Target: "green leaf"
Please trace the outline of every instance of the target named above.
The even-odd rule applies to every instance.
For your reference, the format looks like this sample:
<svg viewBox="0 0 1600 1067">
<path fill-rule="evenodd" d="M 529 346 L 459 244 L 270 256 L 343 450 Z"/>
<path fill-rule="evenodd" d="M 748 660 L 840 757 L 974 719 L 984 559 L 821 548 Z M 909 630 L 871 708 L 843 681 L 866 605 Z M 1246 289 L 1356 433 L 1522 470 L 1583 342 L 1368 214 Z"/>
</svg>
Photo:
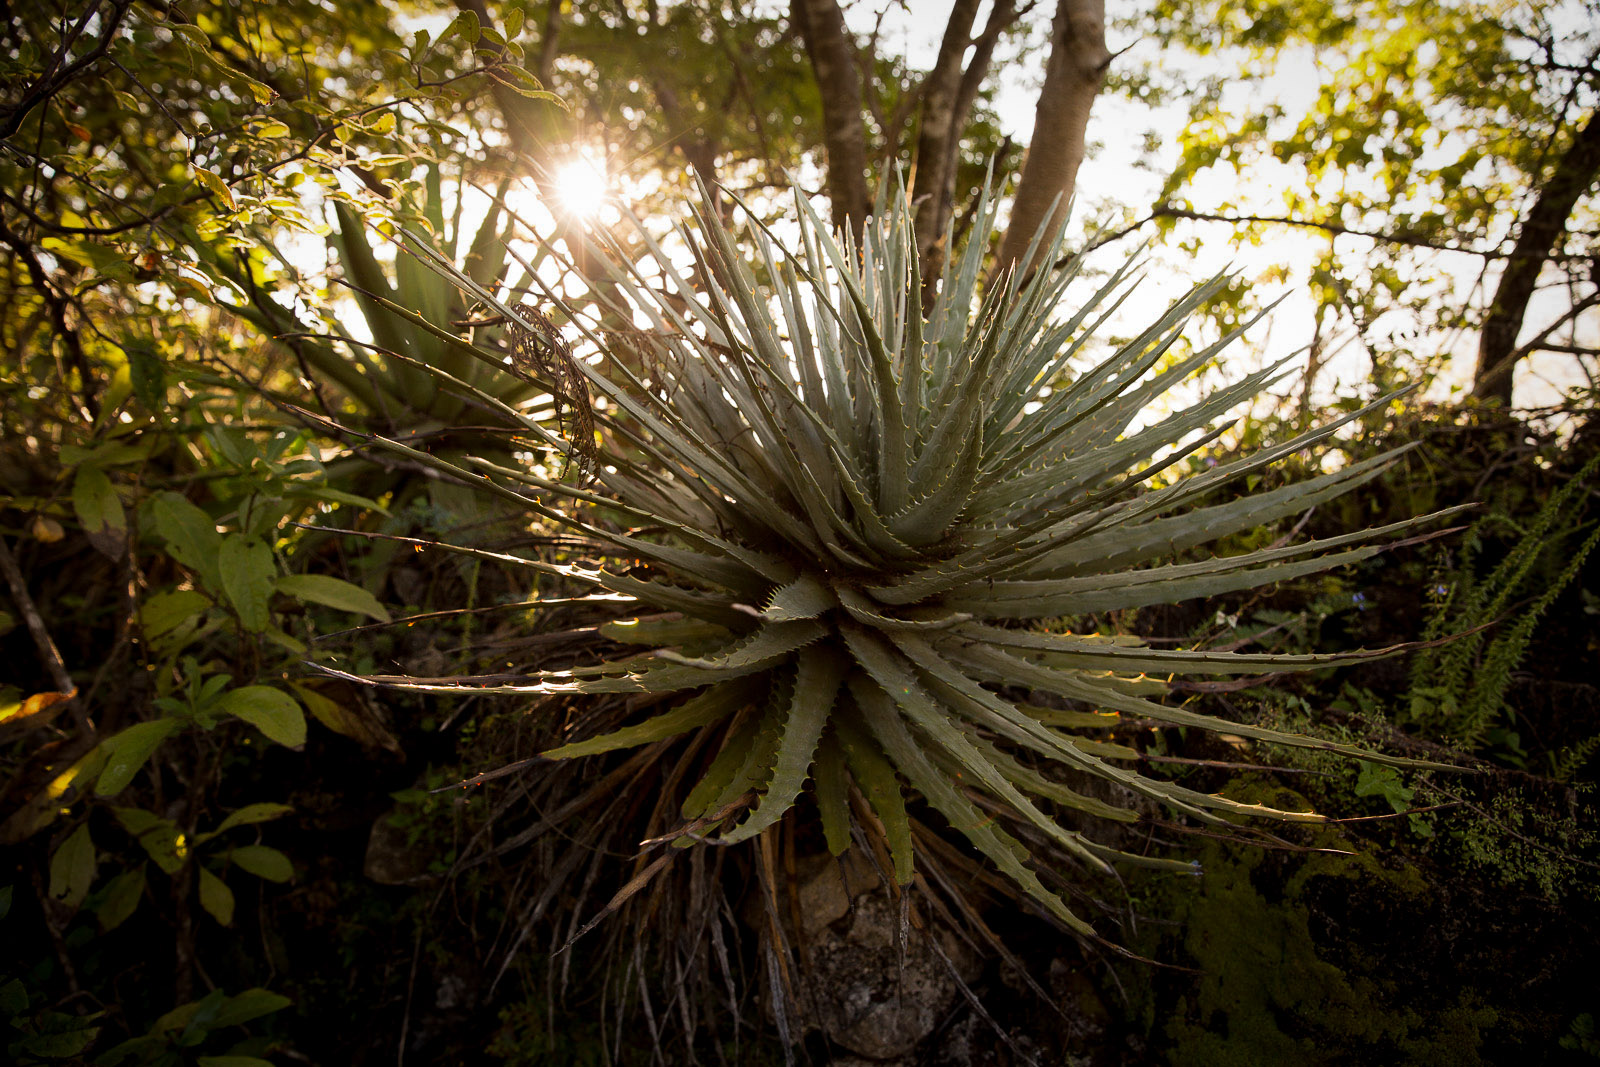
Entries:
<svg viewBox="0 0 1600 1067">
<path fill-rule="evenodd" d="M 0 1016 L 11 1018 L 23 1014 L 28 1009 L 29 997 L 26 988 L 20 979 L 12 979 L 0 985 Z"/>
<path fill-rule="evenodd" d="M 772 595 L 762 612 L 763 616 L 774 622 L 795 621 L 815 618 L 823 612 L 837 605 L 838 601 L 831 588 L 811 576 L 803 574 L 791 582 L 778 588 Z"/>
<path fill-rule="evenodd" d="M 156 495 L 149 506 L 152 522 L 159 536 L 165 541 L 168 554 L 186 567 L 204 577 L 208 585 L 214 589 L 220 588 L 217 565 L 222 539 L 211 516 L 178 493 L 167 491 Z"/>
<path fill-rule="evenodd" d="M 160 352 L 150 344 L 136 340 L 125 343 L 125 350 L 128 360 L 130 377 L 135 397 L 153 415 L 162 415 L 166 406 L 166 367 Z"/>
<path fill-rule="evenodd" d="M 1402 813 L 1410 809 L 1415 791 L 1404 785 L 1395 768 L 1363 760 L 1359 762 L 1360 772 L 1355 788 L 1356 796 L 1381 796 L 1390 806 L 1394 812 Z"/>
<path fill-rule="evenodd" d="M 293 485 L 285 489 L 285 496 L 290 499 L 301 500 L 310 500 L 329 503 L 343 503 L 389 516 L 390 512 L 376 501 L 364 496 L 322 484 Z"/>
<path fill-rule="evenodd" d="M 245 86 L 258 104 L 264 105 L 272 103 L 278 96 L 277 92 L 265 84 L 241 74 L 236 70 L 231 72 L 235 81 Z"/>
<path fill-rule="evenodd" d="M 469 47 L 477 44 L 479 37 L 479 22 L 476 14 L 471 11 L 462 11 L 439 36 L 440 43 L 454 36 L 462 36 Z"/>
<path fill-rule="evenodd" d="M 141 901 L 146 883 L 146 865 L 142 862 L 137 868 L 120 873 L 109 884 L 96 912 L 102 931 L 108 932 L 118 927 L 135 913 Z"/>
<path fill-rule="evenodd" d="M 200 166 L 193 166 L 193 171 L 196 177 L 210 192 L 216 196 L 229 211 L 233 211 L 238 208 L 232 192 L 230 188 L 216 172 Z"/>
<path fill-rule="evenodd" d="M 126 831 L 134 836 L 143 849 L 164 873 L 171 875 L 181 869 L 188 852 L 182 841 L 182 836 L 173 822 L 143 809 L 113 808 L 114 815 Z"/>
<path fill-rule="evenodd" d="M 765 676 L 733 680 L 709 687 L 706 691 L 687 700 L 671 710 L 640 723 L 600 736 L 558 747 L 541 754 L 546 758 L 559 759 L 575 758 L 659 741 L 720 721 L 756 699 L 764 688 Z"/>
<path fill-rule="evenodd" d="M 73 506 L 78 519 L 93 546 L 102 553 L 114 559 L 119 558 L 126 545 L 127 522 L 122 505 L 108 476 L 99 467 L 83 466 L 76 471 L 72 492 Z"/>
<path fill-rule="evenodd" d="M 849 659 L 830 647 L 804 650 L 799 656 L 796 677 L 768 783 L 755 808 L 741 825 L 722 837 L 728 844 L 750 838 L 776 823 L 791 807 L 805 784 L 825 726 L 834 707 L 835 699 L 849 665 Z"/>
<path fill-rule="evenodd" d="M 239 1025 L 281 1010 L 294 1002 L 288 997 L 258 987 L 246 990 L 228 1000 L 218 1011 L 211 1023 L 212 1027 L 218 1029 L 229 1026 Z"/>
<path fill-rule="evenodd" d="M 1052 913 L 1082 934 L 1092 934 L 1092 927 L 1076 915 L 1022 863 L 1029 851 L 966 798 L 952 783 L 948 775 L 937 769 L 907 728 L 888 696 L 863 676 L 856 677 L 851 688 L 867 718 L 868 726 L 895 764 L 904 769 L 908 778 L 946 819 L 1031 896 L 1047 906 Z"/>
<path fill-rule="evenodd" d="M 181 1005 L 165 1013 L 150 1027 L 149 1036 L 164 1039 L 173 1034 L 197 1029 L 203 1032 L 210 1026 L 210 1021 L 227 998 L 221 989 L 213 989 L 202 999 Z"/>
<path fill-rule="evenodd" d="M 368 747 L 381 748 L 396 754 L 402 753 L 397 740 L 376 712 L 363 704 L 358 697 L 351 696 L 345 701 L 337 701 L 307 685 L 291 682 L 291 687 L 299 700 L 315 719 L 331 730 Z"/>
<path fill-rule="evenodd" d="M 854 724 L 838 719 L 835 724 L 838 739 L 851 773 L 884 829 L 884 836 L 893 860 L 896 881 L 901 885 L 909 884 L 915 871 L 909 819 L 904 797 L 893 765 L 874 742 Z"/>
<path fill-rule="evenodd" d="M 836 857 L 850 847 L 851 840 L 847 774 L 844 755 L 835 736 L 831 732 L 825 734 L 819 747 L 814 771 L 813 790 L 829 852 Z"/>
<path fill-rule="evenodd" d="M 277 803 L 261 802 L 248 805 L 231 812 L 213 832 L 213 836 L 218 835 L 238 826 L 257 824 L 279 818 L 294 811 L 291 806 Z"/>
<path fill-rule="evenodd" d="M 88 1024 L 102 1013 L 80 1016 L 59 1012 L 47 1012 L 42 1015 L 43 1032 L 27 1037 L 12 1047 L 44 1060 L 73 1060 L 93 1043 L 102 1028 Z"/>
<path fill-rule="evenodd" d="M 304 745 L 306 730 L 304 713 L 293 697 L 279 689 L 263 685 L 253 685 L 230 691 L 218 699 L 217 705 L 223 712 L 233 715 L 255 726 L 271 740 L 290 748 L 297 748 Z"/>
<path fill-rule="evenodd" d="M 103 742 L 107 755 L 107 762 L 96 782 L 95 793 L 100 796 L 114 796 L 127 786 L 161 742 L 179 729 L 182 724 L 178 719 L 166 718 L 133 725 Z"/>
<path fill-rule="evenodd" d="M 200 27 L 190 23 L 173 21 L 167 24 L 168 31 L 175 37 L 181 38 L 197 50 L 207 50 L 210 46 L 210 39 Z"/>
<path fill-rule="evenodd" d="M 269 602 L 277 572 L 276 562 L 271 550 L 261 542 L 241 534 L 230 534 L 222 540 L 217 563 L 223 589 L 236 611 L 244 628 L 249 632 L 258 633 L 266 629 L 271 621 Z"/>
<path fill-rule="evenodd" d="M 681 646 L 687 644 L 701 645 L 709 641 L 725 641 L 733 635 L 724 627 L 691 618 L 669 618 L 665 619 L 619 619 L 602 624 L 599 629 L 600 634 L 616 642 L 654 647 Z"/>
<path fill-rule="evenodd" d="M 140 621 L 147 639 L 156 640 L 174 630 L 181 624 L 197 616 L 211 605 L 211 600 L 197 590 L 171 590 L 154 594 L 147 598 L 139 609 Z"/>
<path fill-rule="evenodd" d="M 298 599 L 368 616 L 382 622 L 390 621 L 390 614 L 372 594 L 362 587 L 335 577 L 317 574 L 295 574 L 280 576 L 276 582 L 277 591 Z"/>
<path fill-rule="evenodd" d="M 760 715 L 748 714 L 742 722 L 737 722 L 724 736 L 723 746 L 711 763 L 705 774 L 690 791 L 680 809 L 686 819 L 697 819 L 710 814 L 714 802 L 729 786 L 743 767 L 758 732 Z"/>
<path fill-rule="evenodd" d="M 498 81 L 523 97 L 529 99 L 546 101 L 565 106 L 563 99 L 556 94 L 544 89 L 536 77 L 522 67 L 509 65 L 498 68 L 495 73 Z"/>
<path fill-rule="evenodd" d="M 233 849 L 229 856 L 233 863 L 247 872 L 272 882 L 287 882 L 293 878 L 293 865 L 287 856 L 278 850 L 263 845 L 248 845 Z"/>
<path fill-rule="evenodd" d="M 774 623 L 763 626 L 749 635 L 702 657 L 688 657 L 666 649 L 656 651 L 657 657 L 685 666 L 710 671 L 748 667 L 766 663 L 818 640 L 827 632 L 821 625 L 810 619 L 787 623 Z"/>
<path fill-rule="evenodd" d="M 93 880 L 96 867 L 95 851 L 88 824 L 84 823 L 71 833 L 52 855 L 49 866 L 50 880 L 48 893 L 51 899 L 75 910 L 81 903 Z"/>
<path fill-rule="evenodd" d="M 201 864 L 198 868 L 199 878 L 199 896 L 202 907 L 219 923 L 224 926 L 231 926 L 235 908 L 234 894 L 224 881 Z"/>
</svg>

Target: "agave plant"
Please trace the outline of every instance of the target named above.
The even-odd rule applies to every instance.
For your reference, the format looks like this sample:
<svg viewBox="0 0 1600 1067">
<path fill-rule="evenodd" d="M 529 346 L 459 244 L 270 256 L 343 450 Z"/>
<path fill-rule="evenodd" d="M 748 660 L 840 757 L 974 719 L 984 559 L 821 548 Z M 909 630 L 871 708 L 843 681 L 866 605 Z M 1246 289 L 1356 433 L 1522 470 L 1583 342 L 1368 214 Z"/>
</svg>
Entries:
<svg viewBox="0 0 1600 1067">
<path fill-rule="evenodd" d="M 1059 821 L 1062 810 L 1129 822 L 1134 809 L 1069 788 L 1052 766 L 1106 781 L 1205 824 L 1236 814 L 1306 821 L 1320 816 L 1245 804 L 1138 773 L 1104 733 L 1121 716 L 1401 764 L 1406 760 L 1205 714 L 1160 700 L 1176 677 L 1314 670 L 1381 653 L 1283 656 L 1152 649 L 1083 624 L 1093 615 L 1250 589 L 1362 560 L 1425 519 L 1214 559 L 1185 555 L 1210 541 L 1289 516 L 1367 483 L 1396 458 L 1391 454 L 1272 490 L 1215 502 L 1213 491 L 1313 446 L 1392 397 L 1261 453 L 1208 468 L 1185 460 L 1220 433 L 1218 419 L 1281 380 L 1282 362 L 1140 424 L 1154 402 L 1211 362 L 1233 336 L 1194 353 L 1174 355 L 1186 319 L 1222 282 L 1200 286 L 1135 338 L 1076 370 L 1128 287 L 1127 266 L 1068 314 L 1062 308 L 1079 266 L 1007 275 L 979 297 L 984 240 L 975 239 L 937 282 L 937 298 L 924 315 L 911 213 L 902 196 L 884 197 L 860 247 L 836 240 L 800 196 L 795 251 L 755 223 L 743 257 L 732 233 L 708 213 L 679 232 L 699 283 L 614 259 L 610 281 L 650 358 L 648 376 L 574 359 L 544 316 L 502 301 L 419 241 L 413 250 L 545 351 L 561 353 L 612 411 L 591 486 L 574 486 L 484 461 L 453 469 L 455 476 L 525 503 L 544 520 L 580 530 L 612 554 L 596 568 L 535 564 L 637 602 L 641 614 L 604 625 L 604 635 L 641 651 L 473 692 L 681 694 L 663 710 L 600 736 L 575 736 L 545 755 L 567 760 L 698 732 L 708 762 L 694 766 L 677 844 L 745 841 L 773 828 L 809 789 L 830 851 L 850 848 L 853 825 L 885 846 L 898 882 L 912 879 L 914 805 L 925 803 L 1016 885 L 1073 930 L 1091 929 L 1039 875 L 1037 859 L 1006 826 L 1025 827 L 1093 870 L 1121 862 L 1187 868 L 1187 864 L 1124 854 Z M 602 350 L 608 337 L 547 294 L 574 328 Z M 1063 235 L 1040 234 L 1035 262 L 1057 263 Z M 975 234 L 993 225 L 994 206 L 986 197 L 976 211 Z M 673 259 L 639 227 L 640 239 L 663 268 Z"/>
<path fill-rule="evenodd" d="M 219 275 L 230 279 L 242 297 L 230 310 L 292 350 L 308 394 L 274 394 L 279 403 L 304 403 L 359 437 L 377 432 L 455 465 L 471 454 L 508 465 L 519 448 L 508 436 L 531 420 L 558 433 L 569 405 L 557 401 L 562 391 L 533 364 L 507 373 L 507 328 L 473 306 L 456 285 L 413 256 L 400 255 L 386 266 L 364 216 L 345 202 L 334 201 L 335 223 L 326 244 L 343 271 L 331 295 L 349 298 L 317 309 L 317 323 L 305 323 L 276 293 L 259 283 L 254 262 L 231 259 L 207 243 L 196 244 Z M 421 531 L 450 530 L 458 540 L 470 529 L 477 543 L 499 536 L 506 510 L 450 481 L 353 451 L 328 462 L 328 481 L 352 503 L 383 500 L 394 513 L 380 525 L 386 535 L 418 533 L 415 505 L 422 511 Z M 516 291 L 520 268 L 505 255 L 502 239 L 512 224 L 496 202 L 473 230 L 464 226 L 464 195 L 446 198 L 440 168 L 429 166 L 420 185 L 382 207 L 434 255 L 455 264 L 463 279 L 501 295 Z M 380 574 L 399 548 L 395 541 L 375 543 L 364 556 L 370 573 Z M 316 552 L 328 539 L 322 532 L 310 532 L 298 546 L 302 553 Z M 472 357 L 462 337 L 474 337 L 479 354 L 496 353 L 489 366 Z M 587 400 L 578 384 L 563 382 L 579 399 L 579 414 L 587 415 Z M 457 179 L 458 190 L 471 184 L 464 174 Z M 320 416 L 308 409 L 300 414 L 313 421 Z M 475 584 L 475 571 L 462 568 Z"/>
</svg>

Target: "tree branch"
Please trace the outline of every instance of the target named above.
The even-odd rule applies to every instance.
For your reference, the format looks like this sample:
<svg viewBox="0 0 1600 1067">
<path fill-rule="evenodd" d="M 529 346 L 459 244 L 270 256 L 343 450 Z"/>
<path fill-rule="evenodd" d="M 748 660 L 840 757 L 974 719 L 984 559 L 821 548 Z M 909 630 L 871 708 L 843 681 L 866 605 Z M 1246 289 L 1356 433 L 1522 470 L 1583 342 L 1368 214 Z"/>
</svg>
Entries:
<svg viewBox="0 0 1600 1067">
<path fill-rule="evenodd" d="M 1052 26 L 1052 48 L 1036 110 L 1035 122 L 1012 209 L 1012 216 L 995 263 L 995 276 L 1015 264 L 1026 270 L 1032 264 L 1019 264 L 1033 238 L 1046 223 L 1058 224 L 1065 219 L 1086 148 L 1086 129 L 1092 105 L 1098 95 L 1113 57 L 1105 44 L 1104 0 L 1059 0 Z"/>
<path fill-rule="evenodd" d="M 1237 215 L 1202 212 L 1163 204 L 1153 209 L 1146 216 L 1131 224 L 1096 238 L 1089 246 L 1089 251 L 1119 240 L 1155 220 L 1165 218 L 1226 223 L 1238 225 L 1253 224 L 1280 225 L 1313 229 L 1333 235 L 1362 237 L 1389 244 L 1461 253 L 1487 259 L 1505 258 L 1505 253 L 1485 251 L 1432 241 L 1421 237 L 1355 228 L 1331 222 L 1285 216 Z"/>
<path fill-rule="evenodd" d="M 1472 392 L 1479 400 L 1498 400 L 1503 407 L 1510 408 L 1514 367 L 1520 356 L 1516 343 L 1539 275 L 1554 250 L 1577 203 L 1600 175 L 1600 112 L 1592 112 L 1548 177 L 1540 186 L 1536 200 L 1522 223 L 1482 329 Z"/>
<path fill-rule="evenodd" d="M 58 69 L 73 45 L 101 6 L 99 0 L 92 0 L 38 79 L 24 91 L 18 102 L 3 109 L 4 118 L 0 120 L 0 141 L 8 140 L 18 131 L 29 113 L 49 100 L 107 53 L 133 0 L 116 0 L 109 15 L 103 19 L 104 30 L 94 48 L 62 69 Z"/>
<path fill-rule="evenodd" d="M 18 609 L 23 616 L 40 657 L 59 693 L 66 698 L 75 721 L 88 736 L 94 736 L 94 728 L 77 697 L 77 689 L 29 593 L 25 579 L 8 545 L 0 538 L 0 569 Z"/>
<path fill-rule="evenodd" d="M 70 362 L 79 375 L 83 410 L 92 422 L 99 418 L 99 405 L 96 396 L 95 379 L 77 331 L 66 319 L 70 299 L 56 290 L 30 244 L 13 231 L 0 218 L 0 242 L 10 249 L 28 270 L 34 287 L 39 293 L 49 311 L 51 322 L 67 351 Z"/>
<path fill-rule="evenodd" d="M 1519 346 L 1514 358 L 1519 359 L 1534 351 L 1569 351 L 1581 354 L 1594 350 L 1561 346 L 1552 346 L 1545 343 L 1561 327 L 1574 320 L 1585 311 L 1600 303 L 1600 289 L 1575 303 L 1557 319 L 1533 338 Z"/>
</svg>

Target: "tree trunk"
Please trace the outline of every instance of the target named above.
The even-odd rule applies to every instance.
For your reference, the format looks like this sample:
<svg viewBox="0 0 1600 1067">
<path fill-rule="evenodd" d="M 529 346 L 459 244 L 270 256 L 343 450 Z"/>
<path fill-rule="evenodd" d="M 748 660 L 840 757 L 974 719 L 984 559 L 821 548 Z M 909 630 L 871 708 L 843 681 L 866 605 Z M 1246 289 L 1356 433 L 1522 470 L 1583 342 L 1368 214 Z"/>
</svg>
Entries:
<svg viewBox="0 0 1600 1067">
<path fill-rule="evenodd" d="M 1515 345 L 1542 267 L 1560 242 L 1566 224 L 1578 200 L 1587 192 L 1600 172 L 1600 111 L 1590 116 L 1543 185 L 1519 232 L 1498 284 L 1492 304 L 1481 331 L 1472 395 L 1482 401 L 1498 400 L 1502 407 L 1510 407 L 1514 366 L 1527 352 Z"/>
<path fill-rule="evenodd" d="M 957 0 L 946 28 L 935 65 L 924 80 L 912 192 L 917 201 L 916 224 L 919 259 L 924 285 L 924 305 L 931 303 L 935 282 L 949 252 L 944 233 L 952 218 L 961 134 L 979 87 L 986 76 L 999 34 L 1016 20 L 1015 0 L 996 0 L 981 35 L 974 41 L 970 34 L 981 0 Z M 974 56 L 964 72 L 960 65 L 967 47 L 974 47 Z"/>
<path fill-rule="evenodd" d="M 946 175 L 950 171 L 951 141 L 958 133 L 955 111 L 962 74 L 962 60 L 971 40 L 971 32 L 981 0 L 956 0 L 945 29 L 935 63 L 922 82 L 918 137 L 910 190 L 916 202 L 916 222 L 919 256 L 926 262 L 929 251 L 938 243 L 949 212 L 945 197 Z"/>
<path fill-rule="evenodd" d="M 1065 218 L 1085 149 L 1085 133 L 1091 107 L 1102 85 L 1112 57 L 1105 45 L 1104 0 L 1059 0 L 1052 26 L 1052 46 L 1044 84 L 1037 104 L 1035 124 L 1023 165 L 1010 222 L 995 267 L 996 275 L 1023 257 L 1032 238 L 1047 218 L 1055 225 Z"/>
<path fill-rule="evenodd" d="M 534 73 L 544 88 L 548 88 L 553 79 L 555 62 L 558 57 L 563 10 L 567 0 L 550 0 L 547 4 L 543 29 L 540 42 L 537 64 Z"/>
<path fill-rule="evenodd" d="M 674 150 L 681 155 L 690 171 L 704 183 L 710 199 L 708 206 L 719 217 L 725 217 L 726 206 L 717 183 L 718 179 L 716 166 L 717 144 L 706 136 L 702 125 L 694 121 L 692 114 L 682 104 L 676 92 L 668 82 L 652 74 L 649 82 L 657 102 L 672 128 L 685 133 L 674 142 Z"/>
<path fill-rule="evenodd" d="M 836 227 L 847 227 L 859 242 L 871 202 L 866 183 L 866 132 L 862 117 L 862 87 L 855 59 L 855 50 L 837 0 L 792 0 L 791 17 L 805 44 L 821 95 L 827 166 L 826 187 Z"/>
</svg>

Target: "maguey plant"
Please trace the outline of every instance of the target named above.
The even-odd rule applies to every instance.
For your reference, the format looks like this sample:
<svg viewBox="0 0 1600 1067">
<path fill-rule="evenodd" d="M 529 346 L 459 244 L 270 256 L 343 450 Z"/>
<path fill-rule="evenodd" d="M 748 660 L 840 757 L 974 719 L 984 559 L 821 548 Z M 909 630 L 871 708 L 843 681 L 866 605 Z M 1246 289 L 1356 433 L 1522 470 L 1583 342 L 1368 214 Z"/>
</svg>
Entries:
<svg viewBox="0 0 1600 1067">
<path fill-rule="evenodd" d="M 1317 444 L 1392 398 L 1259 453 L 1208 468 L 1184 461 L 1224 432 L 1217 422 L 1283 378 L 1282 361 L 1149 419 L 1153 403 L 1202 370 L 1233 337 L 1177 357 L 1184 320 L 1223 282 L 1200 286 L 1134 338 L 1080 366 L 1126 292 L 1133 267 L 1124 267 L 1069 313 L 1063 299 L 1082 274 L 1077 261 L 980 286 L 986 240 L 975 236 L 947 270 L 926 315 L 908 204 L 884 195 L 860 245 L 836 239 L 800 196 L 793 250 L 756 222 L 744 246 L 709 212 L 676 233 L 694 261 L 684 268 L 636 221 L 637 256 L 592 254 L 622 302 L 602 324 L 545 295 L 574 341 L 607 352 L 625 334 L 631 357 L 604 365 L 574 358 L 551 321 L 477 284 L 419 241 L 412 250 L 514 326 L 518 350 L 569 365 L 605 403 L 595 456 L 592 441 L 559 439 L 531 420 L 526 429 L 592 472 L 584 485 L 480 461 L 452 470 L 454 476 L 524 503 L 541 521 L 577 530 L 609 555 L 587 567 L 547 561 L 535 565 L 636 603 L 637 616 L 606 623 L 599 632 L 635 652 L 505 683 L 468 685 L 474 693 L 682 695 L 601 736 L 574 736 L 545 755 L 566 760 L 699 733 L 675 844 L 744 842 L 776 827 L 808 789 L 826 846 L 838 855 L 858 832 L 882 848 L 900 884 L 914 877 L 913 827 L 929 807 L 1030 897 L 1075 931 L 1091 928 L 1045 880 L 1015 828 L 1098 871 L 1120 862 L 1189 869 L 1182 861 L 1124 854 L 1061 822 L 1065 812 L 1131 822 L 1138 796 L 1205 824 L 1234 815 L 1313 821 L 1321 816 L 1236 802 L 1137 772 L 1105 733 L 1121 716 L 1399 764 L 1404 760 L 1165 703 L 1171 679 L 1321 669 L 1379 653 L 1282 655 L 1148 649 L 1131 637 L 1096 634 L 1089 616 L 1257 588 L 1365 559 L 1427 518 L 1226 557 L 1189 558 L 1190 549 L 1297 513 L 1367 483 L 1395 458 L 1387 455 L 1279 488 L 1215 502 L 1214 491 Z M 1065 239 L 1059 231 L 1037 237 L 1035 262 L 1057 264 Z M 1068 786 L 1074 775 L 1120 786 L 1103 800 Z M 986 196 L 976 209 L 973 233 L 990 233 L 996 205 Z"/>
</svg>

